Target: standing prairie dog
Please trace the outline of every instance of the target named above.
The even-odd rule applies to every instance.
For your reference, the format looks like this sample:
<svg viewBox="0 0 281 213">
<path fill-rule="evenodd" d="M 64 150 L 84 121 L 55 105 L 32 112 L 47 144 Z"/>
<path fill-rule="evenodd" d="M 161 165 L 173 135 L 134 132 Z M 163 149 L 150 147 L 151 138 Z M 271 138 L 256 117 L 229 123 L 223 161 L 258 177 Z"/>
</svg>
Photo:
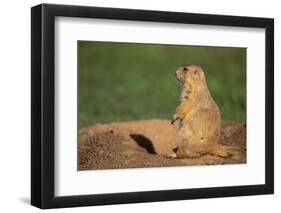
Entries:
<svg viewBox="0 0 281 213">
<path fill-rule="evenodd" d="M 181 102 L 179 106 L 178 106 L 171 122 L 172 125 L 177 120 L 179 120 L 179 128 L 177 138 L 177 147 L 173 150 L 175 151 L 167 156 L 171 158 L 195 158 L 207 154 L 223 157 L 228 157 L 229 155 L 223 147 L 218 144 L 220 136 L 221 124 L 221 120 L 220 111 L 218 107 L 211 96 L 205 79 L 205 75 L 203 69 L 197 65 L 189 64 L 191 65 L 185 65 L 179 68 L 176 72 L 177 80 L 182 84 Z"/>
</svg>

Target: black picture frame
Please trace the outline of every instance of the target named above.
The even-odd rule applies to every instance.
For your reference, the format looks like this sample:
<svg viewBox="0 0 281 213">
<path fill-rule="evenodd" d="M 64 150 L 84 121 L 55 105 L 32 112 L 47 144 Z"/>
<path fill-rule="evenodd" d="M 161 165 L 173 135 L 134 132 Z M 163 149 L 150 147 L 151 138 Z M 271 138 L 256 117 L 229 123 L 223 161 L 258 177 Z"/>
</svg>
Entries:
<svg viewBox="0 0 281 213">
<path fill-rule="evenodd" d="M 97 205 L 131 203 L 162 201 L 205 198 L 215 198 L 220 197 L 270 194 L 274 193 L 274 20 L 269 18 L 264 18 L 233 16 L 215 15 L 156 11 L 121 9 L 96 7 L 43 4 L 31 8 L 31 204 L 43 209 L 50 208 L 71 207 Z M 257 28 L 264 28 L 266 33 L 265 64 L 266 105 L 265 108 L 266 120 L 265 129 L 265 184 L 258 185 L 232 186 L 192 189 L 184 189 L 157 191 L 103 194 L 63 196 L 56 197 L 54 194 L 55 184 L 54 180 L 55 176 L 54 165 L 54 135 L 55 127 L 54 72 L 54 18 L 59 16 L 68 17 L 93 18 L 140 21 L 170 23 L 196 24 L 205 25 L 231 26 Z"/>
</svg>

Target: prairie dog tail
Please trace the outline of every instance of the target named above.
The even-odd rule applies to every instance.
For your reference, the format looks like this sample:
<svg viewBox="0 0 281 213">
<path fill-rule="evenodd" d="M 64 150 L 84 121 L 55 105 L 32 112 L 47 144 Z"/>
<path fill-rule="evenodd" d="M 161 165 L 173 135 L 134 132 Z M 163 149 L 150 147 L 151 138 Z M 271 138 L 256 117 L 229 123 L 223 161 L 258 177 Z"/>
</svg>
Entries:
<svg viewBox="0 0 281 213">
<path fill-rule="evenodd" d="M 226 150 L 223 146 L 217 145 L 210 151 L 211 156 L 212 155 L 213 155 L 225 158 L 230 156 L 230 153 L 226 151 Z"/>
</svg>

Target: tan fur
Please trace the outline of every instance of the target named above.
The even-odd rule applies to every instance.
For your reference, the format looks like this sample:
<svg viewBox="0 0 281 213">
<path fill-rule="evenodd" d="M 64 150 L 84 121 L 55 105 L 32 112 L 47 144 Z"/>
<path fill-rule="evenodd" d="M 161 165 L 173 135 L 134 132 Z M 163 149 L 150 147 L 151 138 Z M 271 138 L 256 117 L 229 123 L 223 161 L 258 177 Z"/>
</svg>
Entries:
<svg viewBox="0 0 281 213">
<path fill-rule="evenodd" d="M 220 137 L 221 121 L 220 111 L 218 107 L 211 96 L 207 86 L 203 69 L 197 65 L 190 64 L 179 68 L 176 72 L 177 80 L 182 84 L 181 103 L 177 108 L 172 120 L 172 124 L 177 120 L 179 120 L 179 126 L 176 151 L 167 156 L 173 158 L 196 158 L 206 154 L 210 154 L 222 157 L 228 157 L 229 155 L 225 149 L 221 146 L 218 143 Z"/>
</svg>

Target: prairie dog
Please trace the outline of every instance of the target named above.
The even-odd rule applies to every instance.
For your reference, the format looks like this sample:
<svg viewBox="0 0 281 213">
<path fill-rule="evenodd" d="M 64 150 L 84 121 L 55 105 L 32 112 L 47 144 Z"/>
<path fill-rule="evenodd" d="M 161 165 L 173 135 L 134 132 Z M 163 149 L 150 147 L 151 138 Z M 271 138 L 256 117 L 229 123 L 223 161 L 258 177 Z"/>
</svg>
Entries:
<svg viewBox="0 0 281 213">
<path fill-rule="evenodd" d="M 210 154 L 222 157 L 228 157 L 229 155 L 223 147 L 218 144 L 220 136 L 221 124 L 221 120 L 220 111 L 217 105 L 214 101 L 208 89 L 203 69 L 197 65 L 191 64 L 189 65 L 185 65 L 179 68 L 176 72 L 176 77 L 182 86 L 182 90 L 180 99 L 181 101 L 180 105 L 176 109 L 176 111 L 172 119 L 171 124 L 172 124 L 177 120 L 179 120 L 179 128 L 177 138 L 177 147 L 173 150 L 175 151 L 167 156 L 171 158 L 195 158 L 206 154 Z"/>
</svg>

